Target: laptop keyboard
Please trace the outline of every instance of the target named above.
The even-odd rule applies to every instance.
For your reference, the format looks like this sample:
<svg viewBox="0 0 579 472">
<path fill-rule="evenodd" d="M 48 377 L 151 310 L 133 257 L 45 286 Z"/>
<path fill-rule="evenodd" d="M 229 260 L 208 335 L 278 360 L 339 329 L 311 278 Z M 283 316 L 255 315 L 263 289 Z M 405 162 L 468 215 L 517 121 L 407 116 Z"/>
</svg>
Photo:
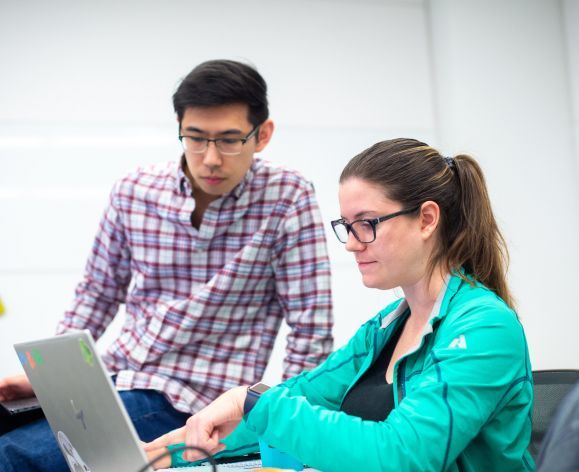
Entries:
<svg viewBox="0 0 579 472">
<path fill-rule="evenodd" d="M 218 465 L 216 469 L 220 472 L 237 472 L 257 469 L 261 468 L 261 460 L 249 460 L 247 461 L 224 463 Z M 165 469 L 157 471 L 158 472 L 168 471 L 189 472 L 212 472 L 213 470 L 212 465 L 203 465 L 199 466 L 191 467 L 186 467 L 175 469 Z"/>
</svg>

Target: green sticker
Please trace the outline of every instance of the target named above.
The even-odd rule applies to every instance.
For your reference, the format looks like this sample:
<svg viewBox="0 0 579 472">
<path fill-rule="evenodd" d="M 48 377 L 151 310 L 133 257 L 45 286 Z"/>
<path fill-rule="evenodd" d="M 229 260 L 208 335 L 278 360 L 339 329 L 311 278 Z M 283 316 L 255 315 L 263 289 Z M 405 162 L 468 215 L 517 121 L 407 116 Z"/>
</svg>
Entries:
<svg viewBox="0 0 579 472">
<path fill-rule="evenodd" d="M 44 361 L 39 351 L 35 349 L 31 351 L 31 355 L 35 362 L 37 366 L 43 365 Z"/>
<path fill-rule="evenodd" d="M 92 367 L 94 366 L 94 356 L 90 348 L 86 342 L 84 340 L 80 339 L 79 341 L 81 353 L 83 358 L 86 363 Z"/>
</svg>

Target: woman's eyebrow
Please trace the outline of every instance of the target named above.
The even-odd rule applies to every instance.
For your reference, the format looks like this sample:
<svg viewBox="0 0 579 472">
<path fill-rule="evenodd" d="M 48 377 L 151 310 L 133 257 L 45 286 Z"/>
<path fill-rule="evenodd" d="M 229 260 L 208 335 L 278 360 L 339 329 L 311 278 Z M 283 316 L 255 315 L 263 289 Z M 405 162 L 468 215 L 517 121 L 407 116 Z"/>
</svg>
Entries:
<svg viewBox="0 0 579 472">
<path fill-rule="evenodd" d="M 372 218 L 374 217 L 369 214 L 377 213 L 374 211 L 363 211 L 356 213 L 353 217 L 352 221 L 359 219 L 363 219 L 364 217 L 368 217 Z M 349 219 L 340 214 L 340 218 L 347 221 Z"/>
</svg>

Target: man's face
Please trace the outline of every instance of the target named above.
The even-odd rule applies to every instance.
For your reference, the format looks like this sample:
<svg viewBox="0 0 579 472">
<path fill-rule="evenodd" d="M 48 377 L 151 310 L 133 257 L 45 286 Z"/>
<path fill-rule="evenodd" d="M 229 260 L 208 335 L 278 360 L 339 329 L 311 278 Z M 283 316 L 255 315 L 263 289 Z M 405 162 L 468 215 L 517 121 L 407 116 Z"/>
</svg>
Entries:
<svg viewBox="0 0 579 472">
<path fill-rule="evenodd" d="M 241 153 L 237 155 L 222 155 L 214 142 L 209 142 L 206 150 L 202 153 L 185 152 L 185 158 L 187 166 L 186 172 L 192 183 L 195 195 L 202 193 L 211 200 L 229 192 L 242 180 L 252 163 L 254 153 L 262 150 L 268 144 L 274 124 L 269 119 L 260 126 L 259 133 L 250 138 L 242 147 Z M 215 107 L 194 107 L 186 109 L 181 122 L 180 135 L 185 136 L 208 138 L 244 138 L 254 129 L 248 118 L 248 106 L 244 104 L 229 104 Z"/>
</svg>

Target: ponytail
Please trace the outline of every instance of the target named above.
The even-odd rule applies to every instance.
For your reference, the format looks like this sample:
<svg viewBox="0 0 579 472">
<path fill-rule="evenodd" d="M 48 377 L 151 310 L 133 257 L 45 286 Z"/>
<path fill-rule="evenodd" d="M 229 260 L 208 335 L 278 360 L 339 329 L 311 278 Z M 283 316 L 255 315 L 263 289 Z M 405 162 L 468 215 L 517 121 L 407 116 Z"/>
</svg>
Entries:
<svg viewBox="0 0 579 472">
<path fill-rule="evenodd" d="M 483 172 L 477 162 L 470 156 L 461 153 L 453 159 L 455 172 L 459 189 L 459 197 L 456 222 L 455 228 L 450 228 L 454 234 L 450 239 L 445 254 L 440 254 L 446 262 L 446 268 L 450 271 L 456 271 L 463 267 L 465 272 L 492 290 L 505 301 L 508 306 L 515 309 L 515 302 L 507 284 L 506 275 L 509 262 L 509 255 L 505 240 L 496 222 L 492 209 Z"/>
</svg>

